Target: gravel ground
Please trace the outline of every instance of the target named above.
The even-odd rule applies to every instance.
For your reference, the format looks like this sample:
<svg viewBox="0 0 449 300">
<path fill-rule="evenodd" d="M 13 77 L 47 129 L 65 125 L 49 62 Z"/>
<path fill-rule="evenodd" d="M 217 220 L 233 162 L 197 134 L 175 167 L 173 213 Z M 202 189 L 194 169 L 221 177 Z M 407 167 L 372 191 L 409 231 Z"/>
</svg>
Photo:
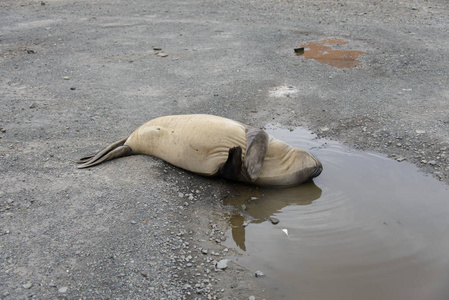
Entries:
<svg viewBox="0 0 449 300">
<path fill-rule="evenodd" d="M 0 102 L 0 186 L 0 298 L 5 299 L 37 298 L 116 299 L 227 299 L 264 298 L 263 279 L 254 277 L 255 270 L 247 270 L 232 261 L 225 270 L 217 270 L 214 265 L 234 251 L 220 245 L 226 231 L 228 212 L 221 199 L 236 192 L 235 185 L 224 181 L 202 178 L 175 168 L 157 159 L 139 156 L 128 157 L 88 170 L 77 170 L 74 164 L 76 159 L 131 133 L 138 126 L 156 116 L 184 113 L 209 113 L 223 116 L 261 127 L 268 123 L 306 127 L 327 138 L 335 139 L 354 147 L 387 154 L 399 160 L 413 162 L 437 179 L 449 183 L 449 116 L 447 106 L 449 95 L 449 5 L 447 1 L 321 1 L 309 2 L 260 0 L 256 1 L 102 1 L 45 0 L 41 1 L 3 0 L 0 4 Z M 340 69 L 295 55 L 293 49 L 308 42 L 339 37 L 350 42 L 337 48 L 367 52 L 359 57 L 363 65 L 353 69 Z"/>
</svg>

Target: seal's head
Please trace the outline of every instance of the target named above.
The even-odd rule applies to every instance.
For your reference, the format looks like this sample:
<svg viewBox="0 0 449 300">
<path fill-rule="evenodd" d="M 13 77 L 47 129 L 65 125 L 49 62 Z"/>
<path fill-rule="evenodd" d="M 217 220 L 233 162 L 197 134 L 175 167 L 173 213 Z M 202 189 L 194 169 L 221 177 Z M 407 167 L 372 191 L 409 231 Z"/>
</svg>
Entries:
<svg viewBox="0 0 449 300">
<path fill-rule="evenodd" d="M 298 185 L 304 182 L 307 182 L 320 175 L 323 169 L 321 162 L 309 152 L 304 150 L 292 147 L 280 141 L 276 141 L 271 143 L 266 157 L 263 164 L 262 171 L 255 183 L 261 186 L 282 187 L 286 187 Z"/>
</svg>

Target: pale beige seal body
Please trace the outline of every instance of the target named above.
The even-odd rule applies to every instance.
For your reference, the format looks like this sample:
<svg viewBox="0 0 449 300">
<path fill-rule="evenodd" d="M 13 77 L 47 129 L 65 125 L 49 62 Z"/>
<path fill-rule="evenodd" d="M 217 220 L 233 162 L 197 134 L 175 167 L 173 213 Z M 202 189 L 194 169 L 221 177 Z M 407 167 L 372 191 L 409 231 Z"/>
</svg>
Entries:
<svg viewBox="0 0 449 300">
<path fill-rule="evenodd" d="M 195 173 L 206 176 L 219 176 L 233 180 L 251 183 L 262 186 L 276 186 L 280 187 L 297 185 L 319 175 L 322 169 L 321 163 L 312 155 L 306 151 L 292 147 L 283 142 L 268 135 L 265 131 L 248 126 L 236 121 L 212 115 L 175 115 L 157 118 L 145 123 L 133 132 L 128 138 L 117 142 L 97 153 L 81 159 L 79 168 L 86 168 L 119 157 L 134 154 L 142 154 L 156 156 L 176 166 Z"/>
<path fill-rule="evenodd" d="M 206 176 L 212 176 L 216 174 L 221 165 L 225 163 L 228 157 L 229 149 L 236 146 L 240 146 L 246 150 L 246 134 L 244 126 L 235 121 L 210 115 L 177 115 L 175 116 L 167 116 L 154 119 L 144 124 L 132 133 L 124 144 L 131 147 L 134 153 L 150 155 L 158 157 L 178 167 Z"/>
</svg>

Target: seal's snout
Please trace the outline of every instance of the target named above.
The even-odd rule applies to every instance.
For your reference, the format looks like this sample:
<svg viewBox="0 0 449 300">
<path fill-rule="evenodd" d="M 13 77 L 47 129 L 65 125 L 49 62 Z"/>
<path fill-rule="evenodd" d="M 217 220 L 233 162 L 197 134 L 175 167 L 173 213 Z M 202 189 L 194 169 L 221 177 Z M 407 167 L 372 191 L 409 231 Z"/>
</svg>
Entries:
<svg viewBox="0 0 449 300">
<path fill-rule="evenodd" d="M 319 165 L 318 164 L 315 170 L 312 174 L 311 177 L 314 178 L 320 175 L 323 170 L 322 164 L 320 162 Z"/>
<path fill-rule="evenodd" d="M 313 155 L 312 157 L 315 161 L 316 164 L 315 169 L 311 175 L 311 177 L 309 178 L 314 178 L 318 176 L 322 173 L 323 169 L 322 163 L 316 158 Z"/>
</svg>

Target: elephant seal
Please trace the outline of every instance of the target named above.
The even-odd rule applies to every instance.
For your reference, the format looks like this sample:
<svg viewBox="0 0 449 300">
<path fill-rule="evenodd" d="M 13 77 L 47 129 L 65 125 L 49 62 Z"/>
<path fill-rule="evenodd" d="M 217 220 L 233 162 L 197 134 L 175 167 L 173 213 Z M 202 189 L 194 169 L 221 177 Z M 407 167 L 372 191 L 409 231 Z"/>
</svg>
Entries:
<svg viewBox="0 0 449 300">
<path fill-rule="evenodd" d="M 78 168 L 87 168 L 115 158 L 136 154 L 144 154 L 158 157 L 173 165 L 204 176 L 218 176 L 231 180 L 249 183 L 261 186 L 284 187 L 293 186 L 312 179 L 320 174 L 323 168 L 319 160 L 306 151 L 292 147 L 268 134 L 263 130 L 251 127 L 236 121 L 217 116 L 201 114 L 195 115 L 176 115 L 160 117 L 147 122 L 137 129 L 127 138 L 118 141 L 98 152 L 80 159 Z"/>
</svg>

